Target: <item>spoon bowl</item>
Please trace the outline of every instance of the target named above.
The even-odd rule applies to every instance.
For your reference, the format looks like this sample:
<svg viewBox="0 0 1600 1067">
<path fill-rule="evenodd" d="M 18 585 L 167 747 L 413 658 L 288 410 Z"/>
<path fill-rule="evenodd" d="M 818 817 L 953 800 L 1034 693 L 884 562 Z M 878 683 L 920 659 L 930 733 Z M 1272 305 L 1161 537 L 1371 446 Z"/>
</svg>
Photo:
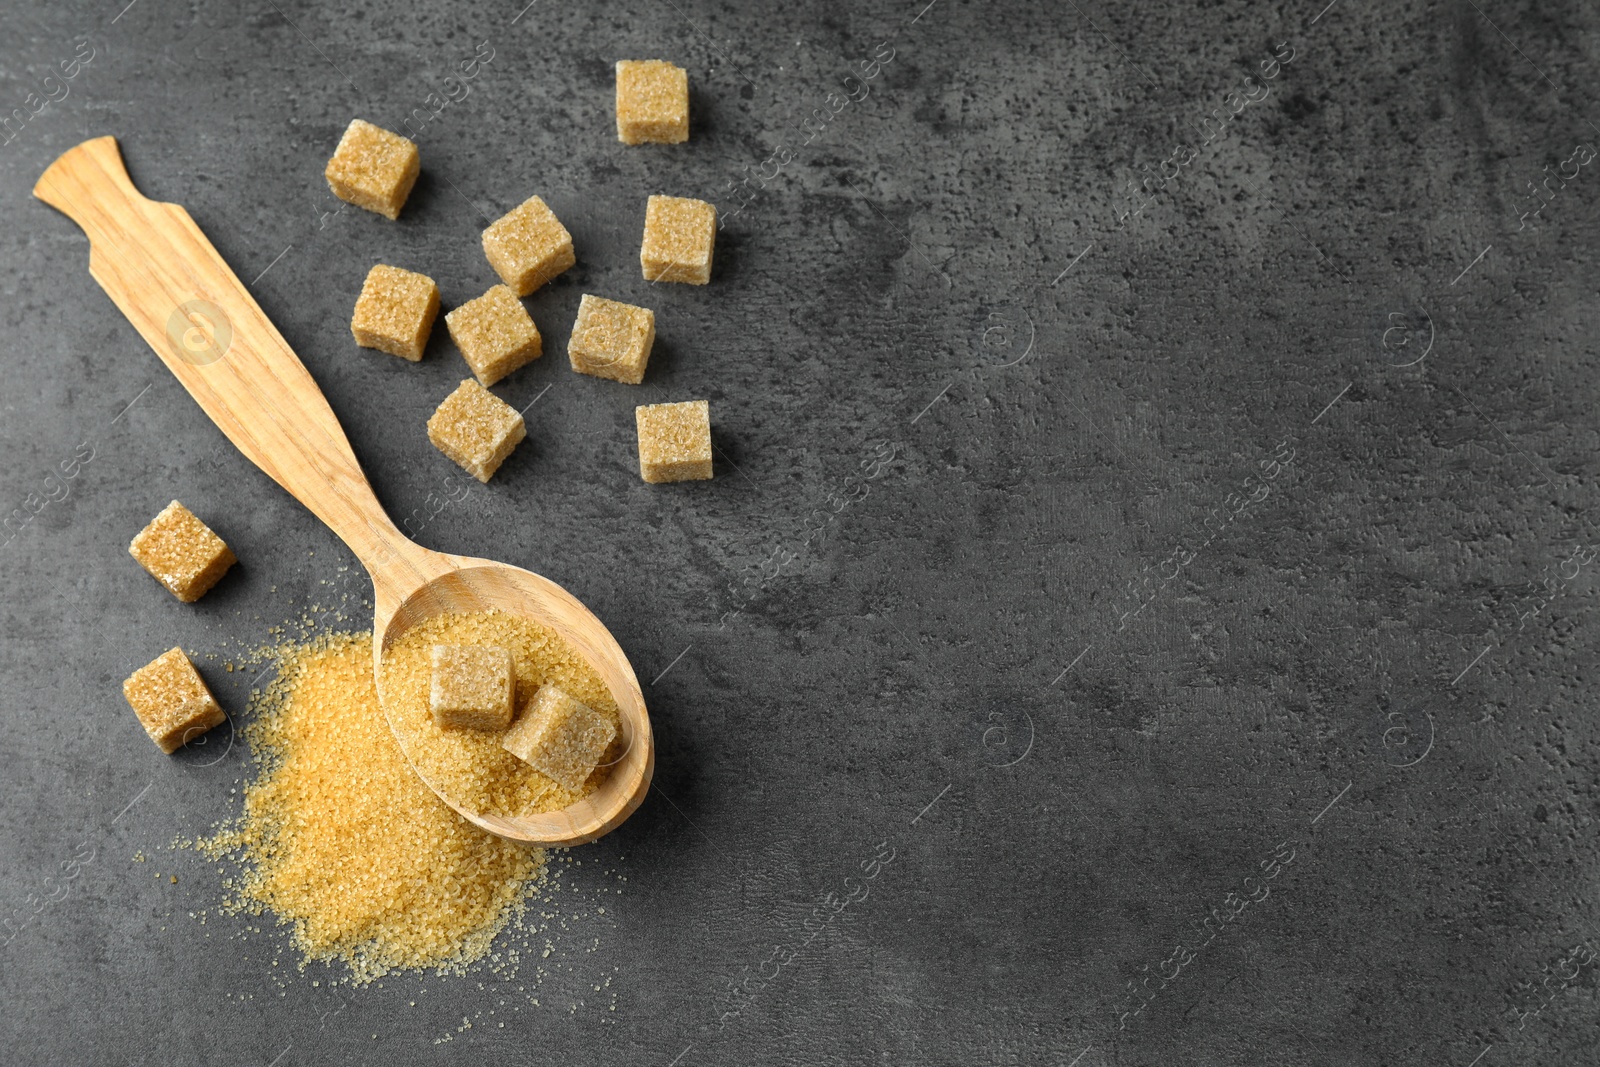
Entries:
<svg viewBox="0 0 1600 1067">
<path fill-rule="evenodd" d="M 511 817 L 483 814 L 469 809 L 432 781 L 427 782 L 444 802 L 473 823 L 500 836 L 545 846 L 572 845 L 594 840 L 619 825 L 641 803 L 653 773 L 653 742 L 650 724 L 640 688 L 629 661 L 610 633 L 586 607 L 563 588 L 534 572 L 489 560 L 447 555 L 412 546 L 436 559 L 442 571 L 400 599 L 378 598 L 374 622 L 374 668 L 381 684 L 382 655 L 402 634 L 414 626 L 441 613 L 499 611 L 529 619 L 555 631 L 596 670 L 618 704 L 623 752 L 595 791 L 566 808 L 547 813 Z M 405 751 L 407 733 L 396 728 L 394 734 Z M 393 726 L 393 711 L 387 701 L 383 707 Z"/>
<path fill-rule="evenodd" d="M 532 572 L 489 560 L 444 554 L 417 545 L 396 528 L 375 497 L 333 412 L 295 353 L 182 206 L 148 200 L 132 185 L 115 138 L 107 136 L 84 142 L 60 156 L 35 183 L 34 194 L 78 223 L 90 240 L 90 273 L 224 434 L 250 459 L 333 530 L 362 562 L 374 584 L 374 669 L 378 679 L 382 653 L 407 629 L 441 612 L 504 611 L 551 627 L 597 670 L 620 710 L 624 753 L 595 792 L 561 811 L 516 818 L 473 813 L 440 792 L 443 801 L 484 830 L 530 844 L 561 847 L 590 841 L 617 827 L 641 803 L 653 773 L 653 738 L 640 687 L 625 654 L 599 620 L 564 588 Z"/>
</svg>

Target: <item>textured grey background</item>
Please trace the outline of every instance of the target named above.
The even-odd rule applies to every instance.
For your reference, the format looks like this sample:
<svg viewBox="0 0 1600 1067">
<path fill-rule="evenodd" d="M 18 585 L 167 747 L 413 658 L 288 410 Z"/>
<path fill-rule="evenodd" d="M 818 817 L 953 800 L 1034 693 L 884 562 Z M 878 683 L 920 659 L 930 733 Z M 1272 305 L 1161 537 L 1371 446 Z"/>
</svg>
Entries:
<svg viewBox="0 0 1600 1067">
<path fill-rule="evenodd" d="M 1480 1064 L 1597 1062 L 1597 733 L 1594 720 L 1597 168 L 1577 163 L 1592 142 L 1599 15 L 1578 0 L 1183 4 L 878 2 L 855 9 L 674 0 L 629 5 L 201 3 L 9 5 L 0 24 L 0 107 L 24 109 L 0 151 L 3 343 L 0 508 L 30 520 L 5 541 L 0 768 L 0 1037 L 6 1063 L 523 1063 Z M 236 810 L 243 746 L 160 756 L 138 730 L 117 689 L 131 668 L 181 642 L 237 712 L 250 679 L 216 666 L 315 605 L 360 607 L 366 580 L 341 544 L 231 449 L 86 274 L 86 240 L 29 189 L 58 152 L 113 132 L 144 192 L 187 205 L 321 382 L 384 502 L 429 545 L 529 565 L 584 597 L 634 658 L 659 731 L 658 789 L 624 829 L 574 855 L 547 907 L 568 919 L 537 988 L 493 1016 L 497 977 L 398 979 L 357 991 L 292 977 L 280 931 L 240 941 L 244 920 L 188 918 L 219 896 L 214 868 L 165 846 Z M 574 232 L 579 265 L 529 301 L 548 354 L 496 390 L 529 413 L 530 437 L 492 483 L 431 514 L 466 479 L 425 441 L 425 415 L 465 372 L 441 328 L 420 366 L 353 347 L 347 318 L 366 268 L 380 260 L 430 272 L 452 307 L 493 281 L 476 240 L 484 221 L 538 192 Z M 420 129 L 424 174 L 398 224 L 337 204 L 320 171 L 350 117 L 396 127 L 484 40 L 495 50 L 470 90 Z M 125 555 L 128 538 L 173 496 L 213 523 L 244 561 L 198 606 L 167 597 Z M 711 287 L 647 286 L 636 263 L 645 199 L 653 191 L 704 197 L 729 214 Z M 654 306 L 660 335 L 645 385 L 634 389 L 570 373 L 566 331 L 584 290 Z M 636 477 L 631 412 L 635 403 L 709 396 L 720 455 L 714 482 L 653 488 Z M 660 55 L 690 70 L 694 134 L 686 146 L 625 148 L 613 138 L 611 62 Z M 49 75 L 85 41 L 94 57 L 35 115 Z M 70 480 L 48 478 L 86 442 L 94 454 Z M 1238 110 L 1203 149 L 1197 123 Z M 866 86 L 845 76 L 893 50 Z"/>
</svg>

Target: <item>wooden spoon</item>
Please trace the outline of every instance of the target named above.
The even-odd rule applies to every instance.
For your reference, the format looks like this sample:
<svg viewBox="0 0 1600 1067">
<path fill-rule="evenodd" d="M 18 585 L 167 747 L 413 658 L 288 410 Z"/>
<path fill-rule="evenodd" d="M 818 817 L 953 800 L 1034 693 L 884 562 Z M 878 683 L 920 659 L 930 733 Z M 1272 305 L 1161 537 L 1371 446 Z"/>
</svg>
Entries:
<svg viewBox="0 0 1600 1067">
<path fill-rule="evenodd" d="M 437 613 L 499 609 L 551 627 L 596 668 L 620 709 L 625 752 L 595 793 L 560 811 L 511 819 L 467 810 L 443 792 L 441 799 L 478 826 L 509 839 L 560 847 L 592 841 L 615 828 L 638 807 L 649 787 L 654 765 L 652 732 L 639 684 L 624 653 L 600 621 L 566 590 L 537 574 L 494 561 L 444 554 L 418 546 L 393 525 L 374 495 L 335 416 L 305 367 L 182 206 L 148 200 L 131 183 L 114 136 L 84 142 L 60 156 L 40 177 L 33 194 L 79 223 L 90 240 L 90 273 L 225 435 L 250 459 L 334 531 L 365 566 L 374 584 L 374 667 L 384 651 L 404 630 Z"/>
</svg>

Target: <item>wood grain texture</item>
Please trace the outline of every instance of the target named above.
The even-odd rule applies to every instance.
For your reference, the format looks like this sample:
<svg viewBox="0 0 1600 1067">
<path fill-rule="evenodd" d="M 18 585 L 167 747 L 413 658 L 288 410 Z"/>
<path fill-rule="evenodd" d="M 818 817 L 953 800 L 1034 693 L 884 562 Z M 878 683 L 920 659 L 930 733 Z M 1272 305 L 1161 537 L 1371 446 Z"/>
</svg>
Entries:
<svg viewBox="0 0 1600 1067">
<path fill-rule="evenodd" d="M 146 199 L 131 183 L 114 136 L 87 141 L 61 155 L 39 178 L 33 193 L 77 222 L 90 238 L 90 273 L 220 429 L 252 461 L 332 529 L 353 551 L 374 581 L 375 670 L 382 650 L 410 626 L 441 611 L 505 610 L 551 626 L 595 665 L 621 709 L 626 753 L 596 793 L 561 812 L 515 819 L 484 817 L 440 796 L 465 817 L 489 831 L 524 842 L 555 846 L 588 842 L 618 826 L 641 803 L 653 773 L 653 737 L 639 685 L 626 656 L 603 624 L 569 592 L 535 573 L 488 560 L 444 554 L 418 546 L 397 529 L 376 498 L 333 412 L 306 368 L 182 206 Z"/>
</svg>

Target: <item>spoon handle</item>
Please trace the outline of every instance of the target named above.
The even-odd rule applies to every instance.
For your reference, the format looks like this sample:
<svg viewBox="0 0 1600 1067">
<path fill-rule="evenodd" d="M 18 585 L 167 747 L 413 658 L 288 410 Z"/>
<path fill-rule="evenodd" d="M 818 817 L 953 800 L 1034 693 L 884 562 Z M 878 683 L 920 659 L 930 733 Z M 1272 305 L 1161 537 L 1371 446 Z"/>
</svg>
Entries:
<svg viewBox="0 0 1600 1067">
<path fill-rule="evenodd" d="M 384 563 L 422 551 L 399 532 L 376 499 L 331 408 L 298 357 L 182 206 L 148 200 L 131 183 L 114 136 L 82 142 L 59 157 L 40 177 L 33 194 L 77 222 L 90 239 L 90 273 L 209 416 L 242 453 L 315 514 L 350 547 L 376 579 Z"/>
</svg>

